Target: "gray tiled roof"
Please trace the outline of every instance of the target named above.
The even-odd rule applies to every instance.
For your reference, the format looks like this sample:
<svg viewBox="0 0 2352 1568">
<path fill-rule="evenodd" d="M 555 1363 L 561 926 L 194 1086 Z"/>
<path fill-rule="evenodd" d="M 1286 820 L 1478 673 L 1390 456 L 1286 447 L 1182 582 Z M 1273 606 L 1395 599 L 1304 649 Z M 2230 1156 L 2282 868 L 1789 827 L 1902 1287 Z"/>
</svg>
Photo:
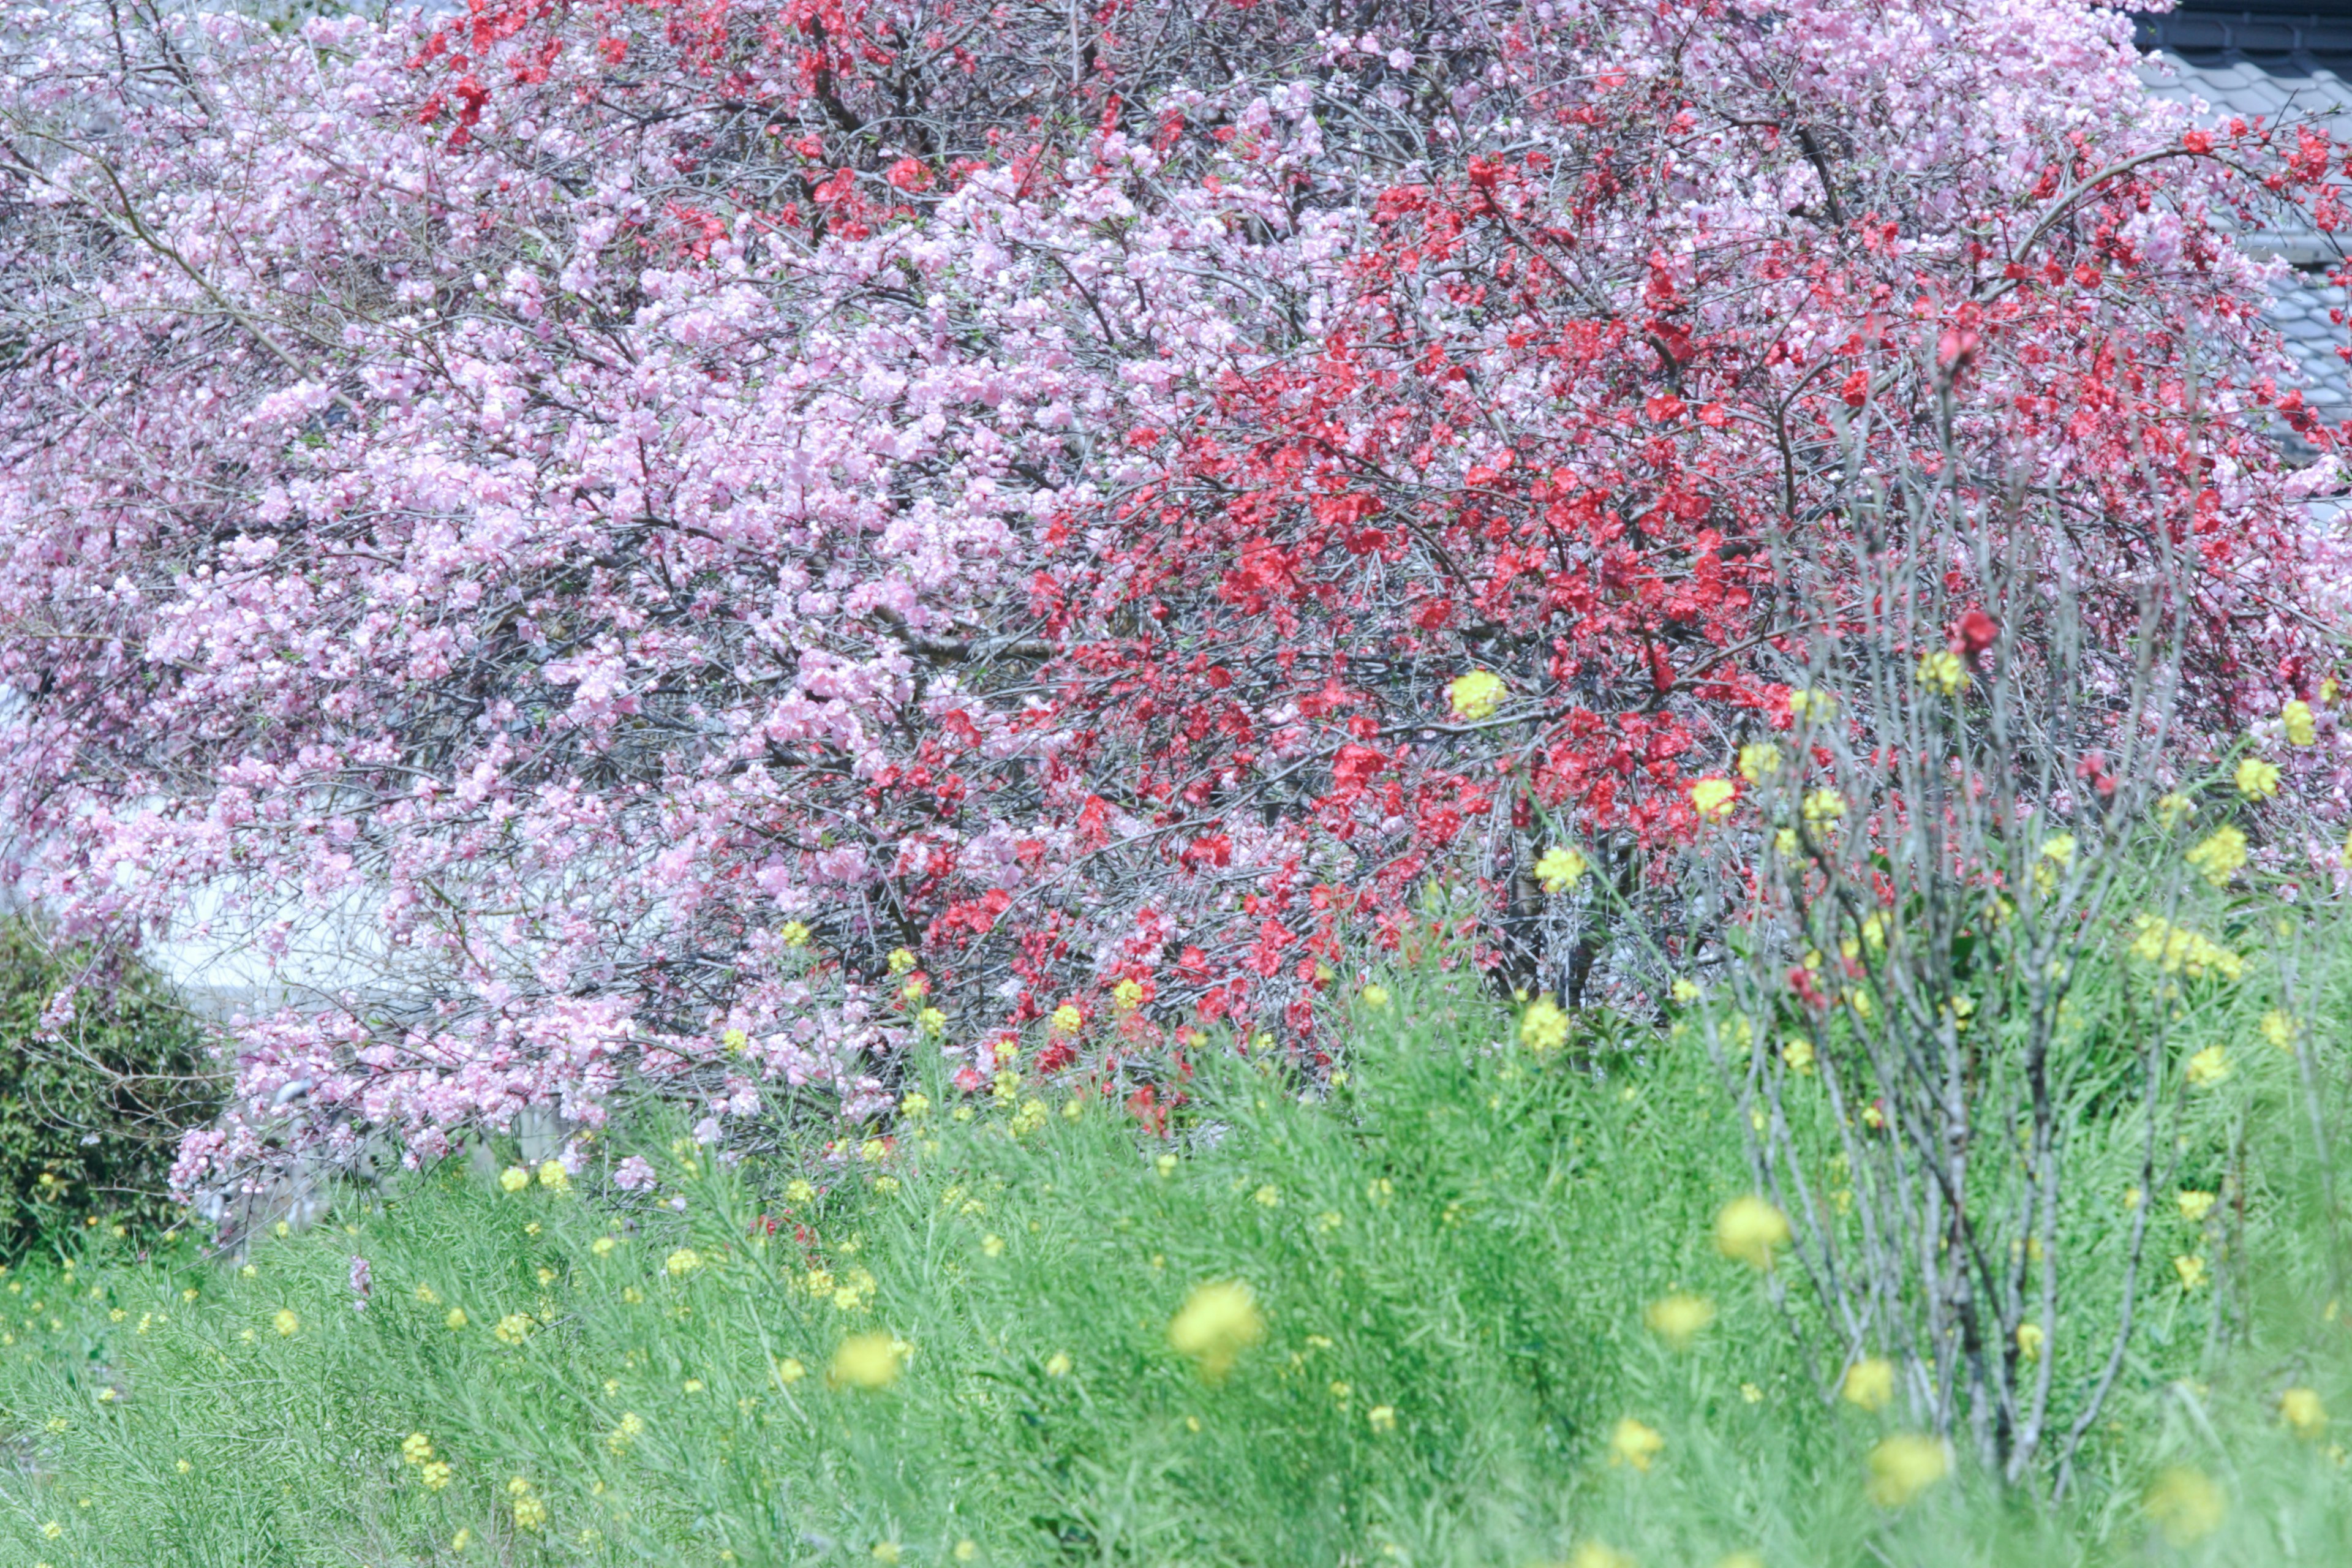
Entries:
<svg viewBox="0 0 2352 1568">
<path fill-rule="evenodd" d="M 2143 19 L 2143 41 L 2162 46 L 2140 72 L 2153 95 L 2188 105 L 2209 123 L 2231 117 L 2315 119 L 2339 138 L 2352 139 L 2352 21 L 2255 14 L 2167 16 L 2157 32 Z M 2352 342 L 2345 320 L 2346 290 L 2326 279 L 2352 249 L 2352 233 L 2322 234 L 2300 213 L 2283 209 L 2243 240 L 2249 252 L 2282 258 L 2297 270 L 2274 287 L 2271 320 L 2279 330 L 2307 403 L 2332 425 L 2352 416 L 2352 369 L 2337 351 Z M 2303 444 L 2284 437 L 2290 450 Z"/>
</svg>

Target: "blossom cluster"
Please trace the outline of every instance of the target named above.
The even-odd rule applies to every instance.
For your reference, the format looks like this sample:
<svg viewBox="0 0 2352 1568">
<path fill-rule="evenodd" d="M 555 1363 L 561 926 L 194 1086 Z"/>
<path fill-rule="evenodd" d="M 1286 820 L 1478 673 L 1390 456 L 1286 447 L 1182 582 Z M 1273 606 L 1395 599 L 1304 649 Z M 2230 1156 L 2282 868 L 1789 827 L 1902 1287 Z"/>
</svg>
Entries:
<svg viewBox="0 0 2352 1568">
<path fill-rule="evenodd" d="M 2259 125 L 2202 131 L 2141 91 L 2126 20 L 2068 0 L 1794 0 L 1769 26 L 1714 6 L 1372 5 L 1358 38 L 1314 34 L 1292 7 L 1205 1 L 1054 17 L 761 1 L 698 11 L 474 0 L 462 15 L 315 18 L 292 30 L 176 9 L 136 27 L 84 0 L 0 20 L 0 117 L 31 154 L 0 171 L 7 363 L 0 365 L 0 800 L 20 884 L 75 932 L 237 945 L 275 963 L 325 933 L 336 960 L 232 1028 L 237 1107 L 184 1147 L 182 1183 L 388 1129 L 429 1158 L 459 1129 L 543 1108 L 587 1126 L 633 1078 L 743 1117 L 776 1081 L 877 1107 L 900 1053 L 940 1049 L 983 1075 L 1034 1037 L 1048 1068 L 1146 1058 L 1204 1019 L 1307 1049 L 1350 941 L 1403 942 L 1432 877 L 1460 877 L 1492 913 L 1480 960 L 1501 970 L 1546 962 L 1528 910 L 1580 896 L 1585 850 L 1673 847 L 1732 806 L 1731 766 L 1803 711 L 1773 540 L 1859 554 L 1852 476 L 1917 469 L 1940 442 L 2053 510 L 2127 622 L 2133 552 L 2167 537 L 2200 562 L 2188 680 L 2221 712 L 2305 696 L 2304 493 L 2258 428 L 2280 417 L 2327 449 L 2257 317 L 2265 276 L 2229 238 L 2248 205 L 2321 193 L 2332 154 Z M 1923 680 L 1961 700 L 1958 658 L 1926 650 Z"/>
</svg>

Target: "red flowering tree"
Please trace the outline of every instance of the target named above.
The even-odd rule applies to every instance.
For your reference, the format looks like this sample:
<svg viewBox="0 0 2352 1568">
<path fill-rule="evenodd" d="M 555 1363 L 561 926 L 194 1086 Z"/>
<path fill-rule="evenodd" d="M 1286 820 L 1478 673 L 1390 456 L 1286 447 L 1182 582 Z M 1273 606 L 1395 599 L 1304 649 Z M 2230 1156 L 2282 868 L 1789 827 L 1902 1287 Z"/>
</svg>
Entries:
<svg viewBox="0 0 2352 1568">
<path fill-rule="evenodd" d="M 474 3 L 463 16 L 270 30 L 226 16 L 125 27 L 100 6 L 12 11 L 5 38 L 6 460 L 0 482 L 0 641 L 16 877 L 76 930 L 292 948 L 323 930 L 340 952 L 312 996 L 235 1028 L 243 1118 L 192 1140 L 182 1174 L 386 1125 L 431 1152 L 455 1127 L 549 1103 L 584 1121 L 633 1073 L 748 1112 L 764 1079 L 829 1084 L 867 1107 L 903 1049 L 944 1049 L 986 1072 L 1026 1036 L 1047 1068 L 1147 1057 L 1199 1017 L 1314 1046 L 1316 1001 L 1360 948 L 1405 940 L 1435 879 L 1467 889 L 1484 959 L 1507 984 L 1636 996 L 1645 982 L 1591 907 L 1669 896 L 1696 779 L 1789 719 L 1789 690 L 1885 494 L 1950 480 L 2026 498 L 2000 514 L 2069 541 L 2094 620 L 2129 625 L 2129 563 L 2155 537 L 2196 542 L 2183 679 L 2212 727 L 2309 675 L 2302 492 L 2258 427 L 2283 419 L 2326 450 L 2258 321 L 2263 279 L 2228 237 L 2274 202 L 2329 203 L 2326 142 L 2263 125 L 2201 130 L 2140 92 L 2125 21 L 2067 0 L 1944 4 L 1375 5 L 1343 34 L 1284 6 L 646 5 Z M 1933 586 L 1962 609 L 1975 563 L 1956 556 Z"/>
</svg>

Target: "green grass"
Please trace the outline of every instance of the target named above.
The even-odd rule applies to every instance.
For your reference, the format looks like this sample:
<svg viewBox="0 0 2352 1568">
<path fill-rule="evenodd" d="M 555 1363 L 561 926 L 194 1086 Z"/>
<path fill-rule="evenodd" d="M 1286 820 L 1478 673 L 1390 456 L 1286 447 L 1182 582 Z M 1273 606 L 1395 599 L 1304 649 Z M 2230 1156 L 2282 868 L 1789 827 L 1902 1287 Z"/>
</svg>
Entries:
<svg viewBox="0 0 2352 1568">
<path fill-rule="evenodd" d="M 136 1262 L 100 1230 L 70 1268 L 28 1263 L 0 1286 L 0 1405 L 18 1461 L 0 1490 L 0 1563 L 68 1565 L 771 1563 L 1480 1564 L 1713 1564 L 1739 1552 L 1780 1565 L 2352 1563 L 2352 1500 L 2339 1452 L 2281 1426 L 2279 1391 L 2303 1384 L 2352 1412 L 2352 1385 L 2288 1058 L 2239 1044 L 2240 1071 L 2180 1122 L 2184 1169 L 2238 1174 L 2230 1205 L 2200 1227 L 2167 1215 L 2157 1258 L 2210 1245 L 2221 1288 L 2155 1289 L 2076 1499 L 2055 1508 L 1963 1473 L 1893 1511 L 1864 1497 L 1865 1454 L 1906 1420 L 1825 1399 L 1757 1273 L 1711 1246 L 1714 1214 L 1747 1185 L 1727 1101 L 1694 1043 L 1629 1028 L 1618 1043 L 1533 1058 L 1470 984 L 1433 972 L 1396 976 L 1388 1006 L 1357 1006 L 1346 1082 L 1309 1095 L 1277 1065 L 1201 1053 L 1189 1126 L 1170 1142 L 1150 1138 L 1114 1102 L 1024 1085 L 1008 1103 L 929 1085 L 930 1112 L 898 1123 L 888 1152 L 719 1163 L 652 1123 L 635 1139 L 683 1206 L 532 1186 L 514 1194 L 463 1158 L 348 1206 L 312 1232 L 257 1241 L 245 1268 L 181 1249 Z M 1232 1279 L 1252 1291 L 1265 1331 L 1219 1382 L 1170 1346 L 1168 1325 L 1196 1286 Z M 2065 1232 L 2088 1258 L 2116 1245 L 2128 1123 L 2076 1152 L 2084 1180 Z M 2141 1500 L 2167 1465 L 2211 1477 L 2230 1505 L 2218 1531 L 2184 1549 L 2165 1542 Z M 908 1347 L 888 1388 L 829 1387 L 836 1348 L 864 1332 Z M 1718 1315 L 1685 1354 L 1643 1328 L 1643 1306 L 1674 1289 L 1707 1296 Z M 2244 1038 L 2264 1003 L 2251 983 L 2183 1022 L 2181 1048 Z M 1648 1469 L 1610 1462 L 1612 1429 L 1633 1417 L 1664 1438 Z M 450 1472 L 442 1490 L 401 1449 L 418 1432 Z M 2086 1339 L 2056 1347 L 2070 1378 L 2098 1352 Z M 352 1257 L 370 1261 L 372 1299 L 354 1310 Z"/>
</svg>

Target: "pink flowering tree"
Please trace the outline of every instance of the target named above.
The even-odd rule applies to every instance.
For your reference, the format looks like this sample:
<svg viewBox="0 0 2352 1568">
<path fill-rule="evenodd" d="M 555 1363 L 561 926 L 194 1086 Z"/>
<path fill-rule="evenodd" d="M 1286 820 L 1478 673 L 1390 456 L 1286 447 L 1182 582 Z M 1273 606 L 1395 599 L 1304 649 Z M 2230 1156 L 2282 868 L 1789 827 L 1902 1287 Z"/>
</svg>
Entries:
<svg viewBox="0 0 2352 1568">
<path fill-rule="evenodd" d="M 1339 31 L 1290 6 L 1213 0 L 1093 9 L 763 0 L 729 5 L 473 2 L 463 15 L 268 27 L 228 15 L 142 22 L 70 0 L 6 8 L 0 59 L 0 660 L 13 877 L 78 932 L 293 948 L 323 929 L 345 955 L 332 984 L 231 1030 L 240 1112 L 188 1142 L 184 1181 L 388 1129 L 421 1155 L 534 1105 L 590 1125 L 625 1081 L 748 1114 L 779 1080 L 871 1110 L 907 1051 L 1144 1076 L 1203 1020 L 1318 1050 L 1317 1001 L 1366 950 L 1411 942 L 1433 879 L 1465 889 L 1480 957 L 1504 984 L 1638 1004 L 1650 979 L 1598 912 L 1670 898 L 1699 779 L 1723 776 L 1742 741 L 1785 729 L 1808 638 L 1836 609 L 1795 590 L 1775 551 L 1799 538 L 1814 563 L 1869 555 L 1856 500 L 1965 454 L 1968 475 L 2029 499 L 2005 516 L 2069 540 L 2093 625 L 2132 624 L 2121 567 L 2153 537 L 2192 542 L 2200 573 L 2180 593 L 2182 691 L 2210 732 L 2319 679 L 2301 497 L 2333 469 L 2289 470 L 2261 430 L 2283 421 L 2329 452 L 2258 320 L 2264 275 L 2229 237 L 2283 201 L 2335 222 L 2326 141 L 2269 125 L 2200 128 L 2141 91 L 2126 20 L 2068 0 L 1800 0 L 1763 16 L 1717 5 L 1373 5 Z M 1951 559 L 1937 591 L 1968 605 L 1973 563 Z"/>
</svg>

